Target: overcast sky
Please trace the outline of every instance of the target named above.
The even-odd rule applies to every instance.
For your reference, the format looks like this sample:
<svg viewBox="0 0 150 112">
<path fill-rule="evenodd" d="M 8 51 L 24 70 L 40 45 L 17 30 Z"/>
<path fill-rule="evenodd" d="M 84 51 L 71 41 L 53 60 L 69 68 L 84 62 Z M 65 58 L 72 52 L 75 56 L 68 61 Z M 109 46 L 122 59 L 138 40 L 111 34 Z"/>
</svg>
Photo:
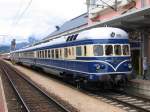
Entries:
<svg viewBox="0 0 150 112">
<path fill-rule="evenodd" d="M 42 38 L 46 36 L 48 34 L 55 30 L 55 26 L 57 25 L 61 25 L 66 21 L 71 19 L 81 14 L 86 12 L 86 3 L 85 5 L 86 0 L 32 0 L 31 5 L 27 5 L 29 4 L 31 0 L 0 0 L 0 45 L 5 44 L 9 44 L 11 39 L 16 38 L 17 42 L 26 41 L 29 36 L 34 36 L 37 38 Z M 23 13 L 26 8 L 28 9 Z M 29 6 L 29 8 L 26 7 Z"/>
</svg>

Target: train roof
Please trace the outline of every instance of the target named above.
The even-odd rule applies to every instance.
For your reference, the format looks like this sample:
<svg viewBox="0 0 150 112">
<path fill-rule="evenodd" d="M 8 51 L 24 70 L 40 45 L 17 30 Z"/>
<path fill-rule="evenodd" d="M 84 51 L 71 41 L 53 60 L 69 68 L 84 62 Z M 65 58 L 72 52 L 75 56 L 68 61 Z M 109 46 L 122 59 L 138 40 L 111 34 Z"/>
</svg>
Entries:
<svg viewBox="0 0 150 112">
<path fill-rule="evenodd" d="M 32 47 L 25 48 L 18 50 L 12 52 L 17 52 L 26 51 L 33 50 L 39 48 L 48 46 L 53 45 L 64 43 L 66 43 L 68 38 L 76 35 L 76 39 L 74 41 L 84 40 L 91 39 L 128 39 L 128 34 L 123 30 L 118 28 L 108 27 L 102 27 L 98 28 L 94 28 L 80 32 L 79 34 L 75 34 L 59 37 L 61 38 L 52 39 L 48 42 L 39 44 L 39 45 L 32 46 Z M 68 42 L 70 42 L 69 40 Z"/>
</svg>

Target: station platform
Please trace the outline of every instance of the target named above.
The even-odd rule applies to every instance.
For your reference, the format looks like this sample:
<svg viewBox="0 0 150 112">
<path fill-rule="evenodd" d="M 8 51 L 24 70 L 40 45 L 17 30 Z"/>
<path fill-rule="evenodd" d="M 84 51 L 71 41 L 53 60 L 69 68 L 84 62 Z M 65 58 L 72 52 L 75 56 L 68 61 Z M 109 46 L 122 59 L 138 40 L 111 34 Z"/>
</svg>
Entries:
<svg viewBox="0 0 150 112">
<path fill-rule="evenodd" d="M 140 96 L 150 99 L 150 80 L 136 79 L 132 79 L 134 80 L 130 80 L 127 87 L 126 92 L 127 92 L 131 94 Z"/>
<path fill-rule="evenodd" d="M 8 111 L 5 98 L 3 87 L 1 77 L 0 75 L 0 112 L 8 112 Z"/>
</svg>

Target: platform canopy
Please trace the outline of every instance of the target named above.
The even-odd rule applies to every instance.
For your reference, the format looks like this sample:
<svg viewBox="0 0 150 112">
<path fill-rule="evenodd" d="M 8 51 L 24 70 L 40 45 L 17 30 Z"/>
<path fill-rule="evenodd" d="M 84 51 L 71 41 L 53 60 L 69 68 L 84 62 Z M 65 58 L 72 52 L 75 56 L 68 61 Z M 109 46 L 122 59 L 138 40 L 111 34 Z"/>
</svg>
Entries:
<svg viewBox="0 0 150 112">
<path fill-rule="evenodd" d="M 132 12 L 125 14 L 122 15 L 118 17 L 112 18 L 114 19 L 104 21 L 97 23 L 94 25 L 92 26 L 94 27 L 107 26 L 105 25 L 109 26 L 122 28 L 127 30 L 134 29 L 132 30 L 137 29 L 135 30 L 140 29 L 150 28 L 150 7 L 146 7 L 148 8 L 143 8 L 143 9 Z"/>
</svg>

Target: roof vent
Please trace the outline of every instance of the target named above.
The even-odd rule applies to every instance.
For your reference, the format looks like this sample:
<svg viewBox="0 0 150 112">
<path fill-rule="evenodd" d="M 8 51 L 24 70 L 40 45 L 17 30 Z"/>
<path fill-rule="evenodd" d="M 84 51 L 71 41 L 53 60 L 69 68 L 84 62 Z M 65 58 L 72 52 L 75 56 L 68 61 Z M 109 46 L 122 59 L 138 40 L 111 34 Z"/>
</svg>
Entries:
<svg viewBox="0 0 150 112">
<path fill-rule="evenodd" d="M 55 28 L 58 30 L 56 31 L 60 30 L 60 27 L 59 26 L 55 26 Z"/>
</svg>

